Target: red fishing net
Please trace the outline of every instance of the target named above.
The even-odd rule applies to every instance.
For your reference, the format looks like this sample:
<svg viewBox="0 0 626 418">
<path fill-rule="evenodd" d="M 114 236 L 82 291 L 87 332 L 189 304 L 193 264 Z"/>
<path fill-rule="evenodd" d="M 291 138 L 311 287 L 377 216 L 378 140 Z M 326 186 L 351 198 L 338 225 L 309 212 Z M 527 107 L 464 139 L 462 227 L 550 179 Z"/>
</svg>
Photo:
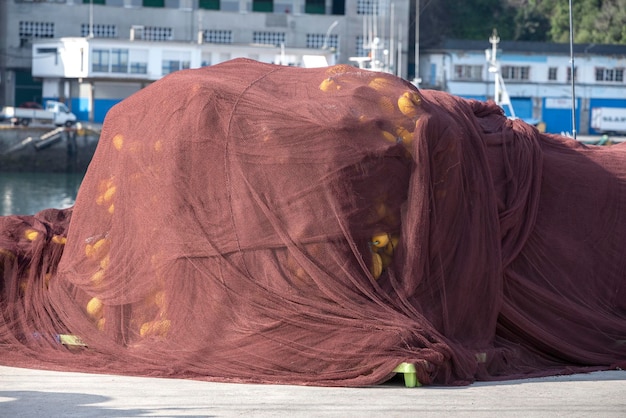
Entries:
<svg viewBox="0 0 626 418">
<path fill-rule="evenodd" d="M 175 72 L 116 105 L 107 116 L 97 150 L 72 209 L 0 218 L 0 364 L 28 367 L 243 382 L 359 386 L 385 382 L 400 362 L 415 363 L 419 380 L 427 384 L 463 384 L 475 381 L 607 369 L 626 364 L 626 146 L 586 146 L 570 139 L 543 134 L 527 124 L 507 119 L 496 105 L 464 100 L 441 92 L 420 91 L 399 78 L 346 66 L 302 69 L 236 60 L 207 68 Z"/>
</svg>

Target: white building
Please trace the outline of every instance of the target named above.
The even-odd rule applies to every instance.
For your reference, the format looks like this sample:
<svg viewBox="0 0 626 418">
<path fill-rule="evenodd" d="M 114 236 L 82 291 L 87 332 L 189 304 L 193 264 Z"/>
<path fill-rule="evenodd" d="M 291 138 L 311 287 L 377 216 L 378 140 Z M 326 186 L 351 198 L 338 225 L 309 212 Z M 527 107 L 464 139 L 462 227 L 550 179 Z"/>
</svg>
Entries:
<svg viewBox="0 0 626 418">
<path fill-rule="evenodd" d="M 124 98 L 171 71 L 214 64 L 238 57 L 247 57 L 264 62 L 303 66 L 308 62 L 351 63 L 389 72 L 407 79 L 417 74 L 420 88 L 440 89 L 462 97 L 484 100 L 495 99 L 494 73 L 488 71 L 493 65 L 485 54 L 492 46 L 487 35 L 484 41 L 447 40 L 437 47 L 415 51 L 415 11 L 415 0 L 0 0 L 0 60 L 0 106 L 52 99 L 64 101 L 81 120 L 102 121 L 108 109 Z M 626 45 L 574 45 L 575 91 L 572 95 L 571 77 L 572 69 L 568 44 L 502 41 L 497 46 L 497 68 L 503 79 L 516 117 L 544 121 L 547 132 L 560 133 L 573 131 L 572 113 L 576 121 L 576 132 L 594 134 L 593 121 L 598 109 L 618 109 L 626 115 Z M 572 112 L 572 96 L 576 98 L 576 111 Z M 418 71 L 413 68 L 415 60 L 419 62 Z"/>
<path fill-rule="evenodd" d="M 314 50 L 303 48 L 290 48 L 268 45 L 255 45 L 195 44 L 175 42 L 159 43 L 140 40 L 117 40 L 82 37 L 78 38 L 65 38 L 36 41 L 32 47 L 32 76 L 42 80 L 42 101 L 53 100 L 67 102 L 79 119 L 102 122 L 107 111 L 116 103 L 149 84 L 174 71 L 211 65 L 235 58 L 242 57 L 275 64 L 309 67 L 334 65 L 334 52 L 327 50 Z"/>
<path fill-rule="evenodd" d="M 54 98 L 65 101 L 80 118 L 100 121 L 108 108 L 134 91 L 178 68 L 195 68 L 239 57 L 247 57 L 265 62 L 303 66 L 313 61 L 320 65 L 320 57 L 325 57 L 329 63 L 350 63 L 352 57 L 361 57 L 377 68 L 407 78 L 410 65 L 412 37 L 409 15 L 415 4 L 410 0 L 0 0 L 0 106 Z"/>
<path fill-rule="evenodd" d="M 516 117 L 544 121 L 547 133 L 573 132 L 572 97 L 576 97 L 576 132 L 587 134 L 599 133 L 592 128 L 592 116 L 597 108 L 614 108 L 626 115 L 626 45 L 574 45 L 574 84 L 572 93 L 572 63 L 569 44 L 529 42 L 500 41 L 497 45 L 497 68 L 502 78 Z M 470 41 L 446 40 L 440 47 L 420 51 L 420 74 L 422 81 L 420 87 L 443 90 L 462 97 L 480 100 L 493 100 L 503 102 L 495 97 L 495 73 L 490 72 L 492 43 L 486 37 L 485 41 Z M 508 106 L 502 106 L 510 116 L 511 112 Z"/>
</svg>

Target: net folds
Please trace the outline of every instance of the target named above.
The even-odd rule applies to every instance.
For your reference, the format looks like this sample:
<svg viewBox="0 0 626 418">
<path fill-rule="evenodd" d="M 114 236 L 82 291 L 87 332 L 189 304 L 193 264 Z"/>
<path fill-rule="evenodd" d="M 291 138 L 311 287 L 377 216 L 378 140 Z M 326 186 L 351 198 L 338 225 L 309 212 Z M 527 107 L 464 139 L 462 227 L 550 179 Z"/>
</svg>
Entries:
<svg viewBox="0 0 626 418">
<path fill-rule="evenodd" d="M 239 59 L 209 67 L 172 73 L 116 105 L 107 115 L 97 149 L 72 208 L 0 218 L 0 364 L 13 366 L 225 381 L 334 386 L 366 386 L 388 381 L 399 362 L 415 363 L 419 381 L 425 384 L 462 385 L 478 380 L 496 380 L 626 367 L 626 146 L 588 146 L 568 138 L 542 133 L 521 121 L 507 119 L 495 104 L 466 100 L 442 92 L 419 90 L 400 78 L 343 65 L 312 69 L 292 68 Z"/>
</svg>

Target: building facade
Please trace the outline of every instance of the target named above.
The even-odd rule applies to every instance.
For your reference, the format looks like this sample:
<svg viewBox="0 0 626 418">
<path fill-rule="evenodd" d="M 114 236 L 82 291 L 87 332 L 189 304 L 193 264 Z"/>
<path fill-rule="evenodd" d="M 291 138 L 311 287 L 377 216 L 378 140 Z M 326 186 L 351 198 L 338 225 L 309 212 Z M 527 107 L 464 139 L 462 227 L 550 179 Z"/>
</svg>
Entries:
<svg viewBox="0 0 626 418">
<path fill-rule="evenodd" d="M 616 124 L 617 131 L 626 133 L 626 45 L 614 45 L 576 44 L 573 49 L 573 64 L 574 84 L 572 88 L 572 62 L 569 45 L 533 42 L 519 42 L 507 41 L 497 42 L 496 61 L 492 60 L 493 45 L 487 37 L 484 41 L 471 41 L 449 40 L 443 42 L 439 47 L 420 52 L 420 62 L 421 88 L 440 89 L 465 98 L 481 100 L 493 100 L 502 104 L 502 97 L 496 97 L 495 72 L 501 76 L 511 106 L 503 106 L 506 113 L 519 118 L 543 122 L 548 133 L 572 133 L 575 118 L 576 132 L 584 134 L 602 134 L 595 126 L 600 109 L 614 109 L 613 118 L 624 119 L 622 124 Z M 572 99 L 576 100 L 575 113 Z"/>
<path fill-rule="evenodd" d="M 66 102 L 80 120 L 101 122 L 111 106 L 150 83 L 175 70 L 210 65 L 239 57 L 286 65 L 307 66 L 345 63 L 391 73 L 412 81 L 421 88 L 436 89 L 467 98 L 501 102 L 494 78 L 498 74 L 506 87 L 507 113 L 528 120 L 541 121 L 548 133 L 573 132 L 585 134 L 601 133 L 594 125 L 602 109 L 616 110 L 610 118 L 626 126 L 626 45 L 574 45 L 574 66 L 567 44 L 503 41 L 496 44 L 497 63 L 488 55 L 494 46 L 487 35 L 484 41 L 445 40 L 439 46 L 419 50 L 411 24 L 420 18 L 412 15 L 419 2 L 412 0 L 0 0 L 0 106 L 52 99 Z"/>
<path fill-rule="evenodd" d="M 328 63 L 365 63 L 371 67 L 406 77 L 410 43 L 408 19 L 411 0 L 1 0 L 0 9 L 0 106 L 54 98 L 64 100 L 83 118 L 99 121 L 110 105 L 172 70 L 210 65 L 238 57 L 246 57 L 262 61 L 289 65 L 306 66 L 305 57 L 311 62 L 320 62 L 309 57 L 325 57 Z"/>
</svg>

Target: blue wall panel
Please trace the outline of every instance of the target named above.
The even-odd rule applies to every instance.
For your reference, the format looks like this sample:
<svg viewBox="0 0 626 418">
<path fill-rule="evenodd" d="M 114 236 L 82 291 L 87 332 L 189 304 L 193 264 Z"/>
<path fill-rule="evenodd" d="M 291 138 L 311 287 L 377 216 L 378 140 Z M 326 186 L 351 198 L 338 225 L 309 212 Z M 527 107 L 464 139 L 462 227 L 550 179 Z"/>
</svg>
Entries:
<svg viewBox="0 0 626 418">
<path fill-rule="evenodd" d="M 124 99 L 96 99 L 94 105 L 94 122 L 98 123 L 102 123 L 104 120 L 107 112 L 115 105 Z"/>
<path fill-rule="evenodd" d="M 78 121 L 89 121 L 89 100 L 86 98 L 71 98 L 71 109 L 73 113 L 77 116 Z"/>
<path fill-rule="evenodd" d="M 571 108 L 565 107 L 567 106 L 556 108 L 546 108 L 546 98 L 544 98 L 542 108 L 542 120 L 546 125 L 546 132 L 559 134 L 562 133 L 572 133 L 572 117 Z M 580 132 L 580 107 L 581 103 L 580 99 L 577 99 L 576 110 L 576 131 Z"/>
</svg>

